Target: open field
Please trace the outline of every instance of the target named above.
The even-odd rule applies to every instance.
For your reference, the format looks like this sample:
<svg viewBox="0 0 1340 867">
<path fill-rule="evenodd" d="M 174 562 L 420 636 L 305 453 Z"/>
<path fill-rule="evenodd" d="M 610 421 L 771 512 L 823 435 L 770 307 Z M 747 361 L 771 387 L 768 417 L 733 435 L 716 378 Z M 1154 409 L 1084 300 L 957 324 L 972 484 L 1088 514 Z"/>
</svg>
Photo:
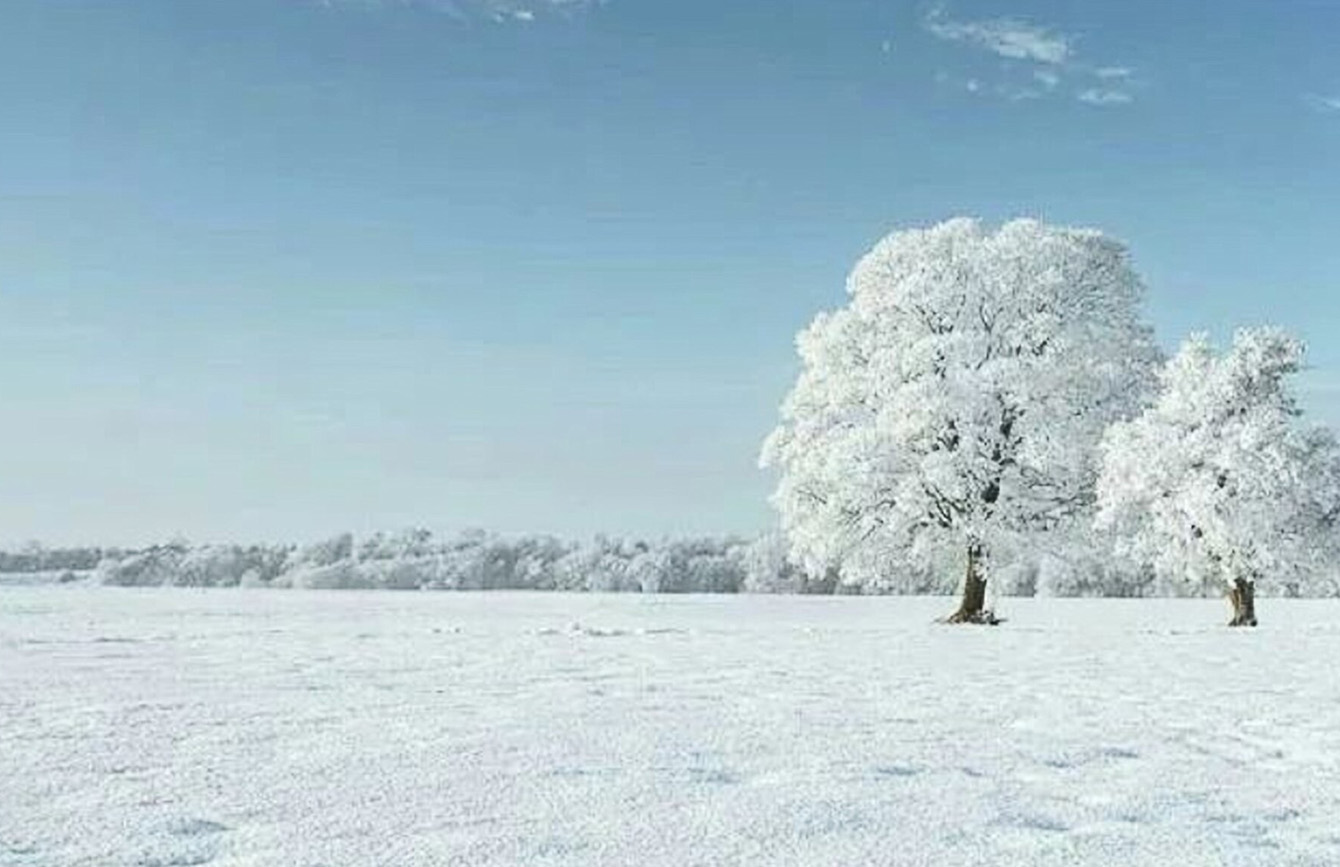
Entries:
<svg viewBox="0 0 1340 867">
<path fill-rule="evenodd" d="M 954 607 L 949 599 L 155 590 L 0 588 L 0 864 L 10 867 L 153 865 L 691 865 L 695 864 L 842 865 L 1331 865 L 1340 856 L 1340 602 L 1262 599 L 1262 628 L 1230 631 L 1223 602 L 1152 600 L 1003 600 L 1008 623 L 997 629 L 941 627 L 929 621 Z"/>
</svg>

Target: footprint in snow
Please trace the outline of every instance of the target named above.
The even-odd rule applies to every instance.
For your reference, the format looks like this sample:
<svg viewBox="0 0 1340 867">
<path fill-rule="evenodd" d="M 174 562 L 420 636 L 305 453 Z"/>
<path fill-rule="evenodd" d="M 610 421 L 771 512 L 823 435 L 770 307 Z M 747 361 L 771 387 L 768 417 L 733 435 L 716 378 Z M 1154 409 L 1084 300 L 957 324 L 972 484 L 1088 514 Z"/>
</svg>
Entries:
<svg viewBox="0 0 1340 867">
<path fill-rule="evenodd" d="M 1100 755 L 1106 758 L 1119 759 L 1134 759 L 1139 758 L 1139 753 L 1130 749 L 1118 747 L 1108 747 L 1100 750 Z"/>
<path fill-rule="evenodd" d="M 1033 831 L 1040 831 L 1058 833 L 1070 831 L 1069 825 L 1057 819 L 1047 816 L 1032 814 L 1024 815 L 1010 815 L 1004 817 L 996 824 Z"/>
<path fill-rule="evenodd" d="M 740 777 L 732 772 L 721 769 L 699 768 L 691 768 L 690 775 L 694 782 L 706 784 L 733 785 L 741 782 Z"/>
<path fill-rule="evenodd" d="M 179 819 L 169 823 L 167 829 L 170 834 L 180 837 L 192 837 L 219 833 L 230 830 L 228 826 L 211 820 L 196 818 Z"/>
<path fill-rule="evenodd" d="M 921 774 L 921 769 L 909 766 L 899 765 L 888 765 L 886 766 L 877 766 L 873 768 L 875 775 L 881 777 L 911 777 Z"/>
<path fill-rule="evenodd" d="M 211 862 L 218 856 L 220 835 L 224 832 L 231 830 L 227 825 L 211 820 L 193 817 L 184 817 L 167 822 L 163 825 L 156 843 L 148 847 L 136 863 L 138 867 L 193 867 Z"/>
</svg>

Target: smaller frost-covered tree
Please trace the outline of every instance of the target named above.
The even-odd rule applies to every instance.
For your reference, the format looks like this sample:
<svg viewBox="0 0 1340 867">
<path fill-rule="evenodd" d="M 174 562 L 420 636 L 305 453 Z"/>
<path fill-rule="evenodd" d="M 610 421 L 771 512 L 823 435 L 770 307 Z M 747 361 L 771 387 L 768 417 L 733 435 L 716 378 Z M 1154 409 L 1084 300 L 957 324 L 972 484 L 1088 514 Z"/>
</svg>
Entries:
<svg viewBox="0 0 1340 867">
<path fill-rule="evenodd" d="M 1111 426 L 1103 441 L 1097 526 L 1112 533 L 1118 554 L 1151 566 L 1164 584 L 1195 590 L 1222 585 L 1235 608 L 1231 625 L 1256 625 L 1254 598 L 1258 584 L 1273 592 L 1295 589 L 1318 579 L 1340 504 L 1340 487 L 1334 438 L 1327 429 L 1299 425 L 1299 412 L 1287 381 L 1301 367 L 1303 344 L 1276 328 L 1239 330 L 1228 353 L 1218 355 L 1205 335 L 1193 335 L 1162 371 L 1162 391 L 1156 402 L 1136 419 Z"/>
</svg>

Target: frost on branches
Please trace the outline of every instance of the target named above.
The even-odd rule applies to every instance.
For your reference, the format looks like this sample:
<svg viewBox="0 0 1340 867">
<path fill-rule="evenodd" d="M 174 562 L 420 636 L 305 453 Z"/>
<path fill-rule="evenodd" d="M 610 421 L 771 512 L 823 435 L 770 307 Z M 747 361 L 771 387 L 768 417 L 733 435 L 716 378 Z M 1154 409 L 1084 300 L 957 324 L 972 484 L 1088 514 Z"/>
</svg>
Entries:
<svg viewBox="0 0 1340 867">
<path fill-rule="evenodd" d="M 1234 606 L 1233 625 L 1255 625 L 1254 595 L 1258 584 L 1271 592 L 1306 593 L 1322 578 L 1340 504 L 1340 484 L 1334 438 L 1327 429 L 1303 427 L 1286 379 L 1301 368 L 1303 345 L 1277 328 L 1238 331 L 1230 351 L 1218 356 L 1204 334 L 1191 337 L 1162 372 L 1162 391 L 1155 404 L 1133 421 L 1114 425 L 1102 443 L 1103 463 L 1099 486 L 1098 527 L 1113 532 L 1118 553 L 1151 566 L 1168 588 L 1198 591 L 1217 586 L 1227 589 Z"/>
<path fill-rule="evenodd" d="M 1143 291 L 1122 246 L 1097 232 L 1047 226 L 1032 220 L 1014 220 L 992 234 L 972 219 L 955 219 L 925 230 L 898 232 L 882 240 L 858 263 L 848 281 L 849 304 L 819 317 L 797 337 L 803 372 L 783 405 L 781 423 L 764 444 L 762 463 L 781 470 L 774 500 L 794 556 L 811 575 L 835 569 L 843 581 L 870 589 L 922 589 L 952 563 L 966 563 L 962 605 L 951 622 L 992 622 L 984 602 L 990 566 L 1020 556 L 1038 533 L 1090 518 L 1096 474 L 1095 448 L 1108 424 L 1137 410 L 1152 384 L 1157 355 L 1150 330 L 1136 312 Z"/>
</svg>

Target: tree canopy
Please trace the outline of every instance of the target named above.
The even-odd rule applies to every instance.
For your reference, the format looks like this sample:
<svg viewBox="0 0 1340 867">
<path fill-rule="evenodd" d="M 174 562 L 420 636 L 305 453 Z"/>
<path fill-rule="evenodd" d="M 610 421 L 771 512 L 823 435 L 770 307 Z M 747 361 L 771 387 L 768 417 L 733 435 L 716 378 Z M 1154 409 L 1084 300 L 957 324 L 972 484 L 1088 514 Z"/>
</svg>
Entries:
<svg viewBox="0 0 1340 867">
<path fill-rule="evenodd" d="M 1302 368 L 1303 348 L 1301 342 L 1276 328 L 1238 330 L 1230 350 L 1218 354 L 1205 335 L 1193 335 L 1162 371 L 1159 399 L 1136 419 L 1114 425 L 1104 439 L 1098 527 L 1111 533 L 1117 552 L 1153 567 L 1160 581 L 1182 591 L 1265 581 L 1272 592 L 1310 592 L 1308 584 L 1321 579 L 1326 552 L 1334 549 L 1335 521 L 1340 514 L 1340 474 L 1334 438 L 1328 429 L 1303 425 L 1288 380 Z"/>
<path fill-rule="evenodd" d="M 891 233 L 859 261 L 847 282 L 848 304 L 820 315 L 797 338 L 803 371 L 782 407 L 781 420 L 764 445 L 761 462 L 780 471 L 774 499 L 794 557 L 813 575 L 836 569 L 843 581 L 869 588 L 932 584 L 955 559 L 1005 555 L 1022 538 L 1088 515 L 1094 501 L 1095 447 L 1109 423 L 1137 411 L 1152 386 L 1158 355 L 1150 329 L 1138 313 L 1143 290 L 1122 245 L 1097 231 L 1049 226 L 1033 220 L 1014 220 L 991 232 L 975 219 L 954 219 L 928 229 Z"/>
</svg>

